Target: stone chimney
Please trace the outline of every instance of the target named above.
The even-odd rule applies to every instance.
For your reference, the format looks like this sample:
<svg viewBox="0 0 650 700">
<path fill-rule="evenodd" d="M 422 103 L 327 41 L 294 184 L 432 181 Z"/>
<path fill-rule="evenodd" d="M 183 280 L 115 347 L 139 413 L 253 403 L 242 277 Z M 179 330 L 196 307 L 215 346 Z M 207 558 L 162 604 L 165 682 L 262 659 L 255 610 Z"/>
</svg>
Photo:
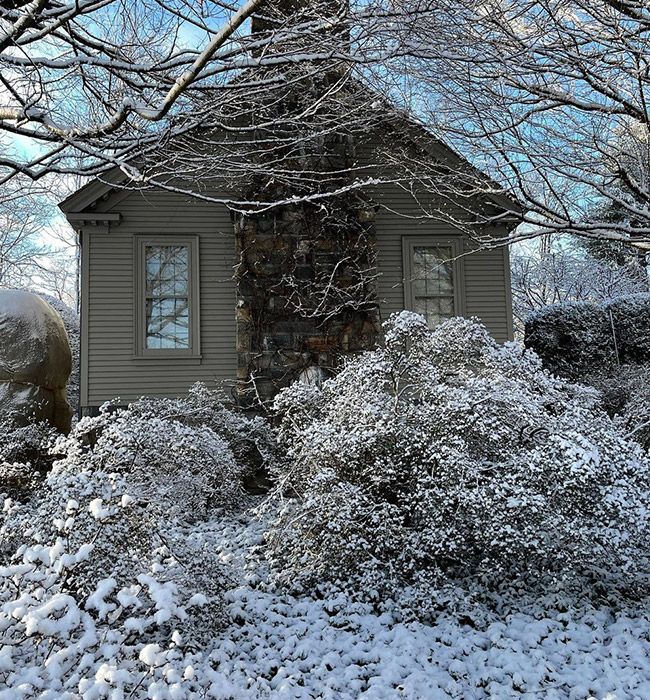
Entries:
<svg viewBox="0 0 650 700">
<path fill-rule="evenodd" d="M 262 35 L 288 28 L 299 24 L 315 21 L 331 22 L 331 26 L 325 26 L 317 32 L 326 38 L 330 33 L 335 39 L 335 45 L 348 36 L 348 28 L 341 25 L 340 18 L 346 14 L 348 7 L 348 0 L 269 0 L 252 16 L 251 35 Z M 305 44 L 314 41 L 315 34 L 307 32 L 305 36 Z M 300 39 L 295 39 L 296 43 L 300 46 Z M 295 46 L 292 39 L 291 48 Z"/>
<path fill-rule="evenodd" d="M 247 200 L 298 201 L 235 217 L 235 237 L 237 249 L 237 339 L 239 399 L 269 401 L 279 389 L 302 377 L 322 377 L 335 370 L 343 356 L 373 347 L 379 335 L 379 321 L 374 280 L 376 271 L 375 256 L 374 206 L 361 192 L 323 196 L 329 190 L 345 190 L 348 168 L 353 164 L 356 138 L 337 122 L 342 108 L 338 102 L 321 104 L 312 126 L 309 116 L 293 119 L 312 100 L 317 103 L 333 83 L 342 79 L 348 67 L 345 61 L 326 53 L 343 51 L 347 40 L 346 0 L 270 0 L 252 17 L 252 39 L 266 37 L 305 23 L 312 26 L 257 50 L 255 55 L 321 54 L 316 71 L 311 61 L 273 63 L 261 69 L 292 77 L 286 92 L 272 93 L 267 105 L 263 103 L 265 127 L 260 131 L 262 144 L 272 143 L 271 172 L 285 148 L 284 169 L 309 171 L 314 193 L 320 193 L 320 198 L 310 203 L 307 186 L 264 175 L 251 185 Z M 331 120 L 332 128 L 323 133 L 321 120 Z"/>
</svg>

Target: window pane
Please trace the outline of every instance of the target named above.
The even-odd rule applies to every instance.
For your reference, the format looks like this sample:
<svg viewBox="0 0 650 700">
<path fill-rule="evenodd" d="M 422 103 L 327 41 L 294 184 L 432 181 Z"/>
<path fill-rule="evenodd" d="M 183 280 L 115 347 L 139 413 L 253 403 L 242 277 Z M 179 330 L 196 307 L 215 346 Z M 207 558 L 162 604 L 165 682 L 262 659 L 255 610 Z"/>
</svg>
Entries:
<svg viewBox="0 0 650 700">
<path fill-rule="evenodd" d="M 453 250 L 451 246 L 437 246 L 415 246 L 412 250 L 411 271 L 412 277 L 410 281 L 414 306 L 413 310 L 425 317 L 430 328 L 454 315 L 454 290 L 453 267 Z"/>
<path fill-rule="evenodd" d="M 189 280 L 189 250 L 187 246 L 145 246 L 146 270 L 146 295 L 151 296 L 187 296 Z"/>
<path fill-rule="evenodd" d="M 412 283 L 418 286 L 413 288 L 416 295 L 449 294 L 453 289 L 453 263 L 451 259 L 453 255 L 451 247 L 447 246 L 436 246 L 426 247 L 418 246 L 413 248 L 412 275 Z"/>
<path fill-rule="evenodd" d="M 188 245 L 147 245 L 144 249 L 145 271 L 145 348 L 150 349 L 190 349 L 190 284 L 189 273 L 190 251 Z"/>
<path fill-rule="evenodd" d="M 448 319 L 454 316 L 454 297 L 439 297 L 440 308 L 440 312 L 441 320 Z"/>
<path fill-rule="evenodd" d="M 158 299 L 148 299 L 146 303 L 146 348 L 151 349 L 178 349 L 189 348 L 189 298 L 160 298 Z"/>
<path fill-rule="evenodd" d="M 453 297 L 446 298 L 444 297 L 416 297 L 414 300 L 414 311 L 421 314 L 426 317 L 428 328 L 433 328 L 441 322 L 454 316 L 454 301 Z"/>
</svg>

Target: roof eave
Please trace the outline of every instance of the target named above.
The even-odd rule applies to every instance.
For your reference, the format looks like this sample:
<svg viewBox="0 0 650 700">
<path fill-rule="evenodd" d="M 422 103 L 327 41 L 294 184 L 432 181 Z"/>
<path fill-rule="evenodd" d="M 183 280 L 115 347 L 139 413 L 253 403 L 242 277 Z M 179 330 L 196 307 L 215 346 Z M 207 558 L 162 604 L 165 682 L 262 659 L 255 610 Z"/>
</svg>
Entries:
<svg viewBox="0 0 650 700">
<path fill-rule="evenodd" d="M 99 176 L 94 178 L 58 204 L 59 209 L 65 214 L 78 213 L 91 206 L 98 200 L 104 196 L 117 186 L 122 185 L 128 176 L 116 167 Z"/>
</svg>

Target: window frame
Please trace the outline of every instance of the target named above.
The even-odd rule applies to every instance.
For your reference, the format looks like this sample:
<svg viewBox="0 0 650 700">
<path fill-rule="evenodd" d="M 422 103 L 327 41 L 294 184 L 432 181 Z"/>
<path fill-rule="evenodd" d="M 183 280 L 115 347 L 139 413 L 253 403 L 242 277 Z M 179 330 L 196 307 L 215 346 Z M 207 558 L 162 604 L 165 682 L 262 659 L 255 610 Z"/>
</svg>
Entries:
<svg viewBox="0 0 650 700">
<path fill-rule="evenodd" d="M 135 239 L 135 255 L 136 267 L 135 282 L 136 288 L 135 301 L 136 305 L 134 338 L 135 342 L 134 353 L 136 358 L 201 358 L 200 341 L 199 255 L 199 237 L 195 235 L 137 235 Z M 146 246 L 187 246 L 189 251 L 188 270 L 189 279 L 188 294 L 189 316 L 189 348 L 146 348 L 146 261 L 145 250 Z"/>
<path fill-rule="evenodd" d="M 415 307 L 412 279 L 412 266 L 414 247 L 430 247 L 445 246 L 450 247 L 452 252 L 454 303 L 454 316 L 465 316 L 465 289 L 463 247 L 463 241 L 462 236 L 440 236 L 433 234 L 416 236 L 408 235 L 402 236 L 403 289 L 405 309 L 413 311 Z"/>
</svg>

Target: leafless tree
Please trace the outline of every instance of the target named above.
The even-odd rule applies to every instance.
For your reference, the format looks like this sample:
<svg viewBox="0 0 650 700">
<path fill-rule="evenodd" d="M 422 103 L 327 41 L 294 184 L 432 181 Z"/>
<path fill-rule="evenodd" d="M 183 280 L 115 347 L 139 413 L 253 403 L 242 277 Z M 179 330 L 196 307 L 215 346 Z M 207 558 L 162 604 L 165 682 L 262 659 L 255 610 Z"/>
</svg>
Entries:
<svg viewBox="0 0 650 700">
<path fill-rule="evenodd" d="M 45 217 L 41 196 L 33 191 L 15 187 L 5 188 L 0 199 L 0 287 L 24 286 L 33 271 L 46 257 L 48 250 L 40 239 L 39 235 L 43 228 Z"/>
<path fill-rule="evenodd" d="M 444 218 L 464 226 L 507 217 L 533 225 L 520 229 L 522 237 L 560 231 L 613 239 L 649 237 L 650 140 L 647 94 L 650 77 L 650 9 L 634 0 L 382 0 L 358 3 L 246 0 L 235 4 L 212 0 L 86 0 L 82 2 L 13 0 L 0 3 L 0 133 L 30 139 L 31 149 L 7 151 L 0 160 L 0 180 L 22 173 L 35 180 L 50 172 L 96 174 L 115 164 L 135 180 L 214 199 L 209 182 L 226 171 L 240 187 L 239 205 L 251 204 L 253 188 L 257 206 L 306 196 L 314 200 L 365 186 L 372 178 L 333 154 L 322 156 L 323 143 L 355 132 L 370 134 L 380 119 L 407 113 L 424 127 L 411 129 L 414 142 L 433 131 L 477 167 L 476 171 L 449 153 L 437 159 L 418 149 L 400 149 L 394 140 L 375 157 L 384 164 L 383 175 L 418 193 L 435 192 L 435 211 L 423 200 L 423 215 Z M 500 194 L 503 187 L 521 202 L 521 208 L 476 206 Z M 602 212 L 616 210 L 616 220 Z"/>
<path fill-rule="evenodd" d="M 497 244 L 485 223 L 523 223 L 518 238 L 563 233 L 616 240 L 650 240 L 650 118 L 647 103 L 650 80 L 650 9 L 634 0 L 372 0 L 368 2 L 242 0 L 236 4 L 214 0 L 81 0 L 0 0 L 0 183 L 105 173 L 110 167 L 122 172 L 128 186 L 154 186 L 228 204 L 243 215 L 274 206 L 305 201 L 327 209 L 326 198 L 361 198 L 368 185 L 387 180 L 410 191 L 421 203 L 420 216 L 446 220 L 465 229 L 485 245 Z M 431 150 L 432 134 L 454 147 L 460 158 L 444 148 Z M 371 144 L 373 168 L 356 156 Z M 69 283 L 50 267 L 56 289 Z"/>
<path fill-rule="evenodd" d="M 30 270 L 30 274 L 24 285 L 34 291 L 52 296 L 72 309 L 76 309 L 78 305 L 78 265 L 76 251 L 76 246 L 66 248 L 59 248 L 51 252 L 41 261 Z"/>
<path fill-rule="evenodd" d="M 450 144 L 520 200 L 525 213 L 511 212 L 531 226 L 520 229 L 522 236 L 568 232 L 585 236 L 624 240 L 633 237 L 647 240 L 650 233 L 650 112 L 650 5 L 632 0 L 400 0 L 405 16 L 396 28 L 403 56 L 392 62 L 397 98 L 406 95 L 405 103 Z M 481 179 L 465 176 L 463 192 L 484 191 Z M 617 211 L 615 219 L 605 213 Z"/>
<path fill-rule="evenodd" d="M 203 178 L 232 167 L 235 173 L 250 165 L 249 159 L 233 154 L 233 139 L 224 139 L 224 133 L 237 134 L 238 152 L 247 142 L 257 154 L 264 148 L 266 171 L 288 159 L 282 144 L 295 143 L 295 125 L 308 121 L 321 138 L 354 119 L 362 105 L 337 99 L 336 121 L 323 104 L 344 93 L 351 74 L 343 68 L 365 60 L 369 53 L 361 48 L 362 30 L 352 48 L 350 26 L 362 27 L 366 10 L 357 15 L 344 3 L 322 0 L 314 2 L 247 0 L 235 4 L 218 0 L 85 0 L 81 2 L 42 0 L 0 2 L 0 135 L 13 137 L 0 159 L 0 183 L 19 174 L 36 180 L 52 173 L 94 175 L 116 165 L 136 181 L 155 181 L 151 168 L 140 167 L 150 153 L 160 154 L 173 139 L 175 153 L 186 153 L 172 164 L 175 173 L 183 174 L 183 165 L 193 168 L 198 157 L 206 161 L 207 144 L 219 134 L 219 149 L 209 151 L 213 169 L 202 167 Z M 165 182 L 165 167 L 156 169 L 156 177 Z M 194 187 L 194 195 L 207 188 Z"/>
<path fill-rule="evenodd" d="M 49 172 L 84 172 L 90 174 L 105 168 L 107 162 L 124 164 L 132 154 L 160 136 L 161 128 L 146 129 L 148 124 L 162 123 L 187 89 L 204 78 L 209 62 L 219 68 L 224 58 L 228 66 L 240 52 L 227 46 L 238 29 L 262 1 L 248 0 L 239 7 L 221 2 L 162 1 L 84 0 L 77 2 L 42 0 L 23 1 L 0 2 L 0 80 L 3 88 L 0 109 L 0 126 L 3 131 L 30 139 L 41 148 L 26 158 L 8 155 L 0 160 L 7 177 L 19 172 L 36 179 Z M 199 36 L 199 49 L 184 41 L 183 32 Z"/>
<path fill-rule="evenodd" d="M 584 301 L 599 302 L 622 295 L 649 291 L 647 271 L 639 262 L 631 259 L 621 263 L 611 260 L 599 259 L 587 253 L 567 236 L 554 240 L 549 234 L 515 248 L 511 257 L 511 270 L 513 307 L 517 335 L 523 334 L 524 321 L 529 314 L 546 306 L 565 302 Z"/>
<path fill-rule="evenodd" d="M 18 178 L 0 187 L 0 287 L 33 289 L 53 296 L 74 308 L 76 304 L 77 279 L 76 244 L 74 232 L 53 217 L 55 194 L 22 178 Z"/>
<path fill-rule="evenodd" d="M 82 2 L 14 0 L 0 3 L 0 137 L 11 137 L 0 158 L 0 184 L 19 174 L 37 180 L 53 173 L 95 175 L 117 165 L 132 182 L 173 189 L 201 198 L 215 199 L 213 183 L 227 172 L 239 208 L 266 206 L 308 198 L 313 201 L 359 190 L 378 179 L 379 173 L 361 169 L 340 145 L 345 139 L 376 136 L 379 124 L 386 142 L 393 145 L 384 161 L 380 150 L 376 151 L 377 164 L 385 166 L 380 176 L 408 187 L 443 189 L 439 184 L 457 163 L 428 165 L 414 177 L 412 163 L 399 152 L 404 133 L 390 139 L 390 129 L 406 115 L 393 108 L 388 62 L 405 54 L 396 28 L 406 21 L 425 21 L 436 14 L 436 8 L 398 6 L 385 0 L 358 3 L 339 0 L 243 0 L 238 4 L 214 0 L 86 0 Z M 373 73 L 383 75 L 385 84 L 369 89 Z M 409 143 L 432 136 L 414 128 Z"/>
<path fill-rule="evenodd" d="M 89 0 L 79 3 L 33 1 L 0 3 L 0 136 L 8 143 L 0 158 L 0 184 L 94 175 L 120 177 L 124 187 L 157 187 L 228 204 L 244 215 L 282 204 L 295 206 L 308 201 L 328 222 L 340 207 L 325 205 L 326 198 L 353 200 L 357 209 L 363 207 L 361 190 L 378 176 L 358 164 L 357 151 L 376 127 L 397 118 L 380 93 L 372 95 L 364 85 L 363 68 L 395 50 L 373 42 L 376 31 L 390 14 L 380 7 L 360 3 L 356 9 L 336 0 L 317 0 L 313 2 L 248 0 L 233 4 L 209 0 L 197 3 L 186 0 Z M 345 274 L 356 267 L 355 282 L 340 290 L 331 280 L 342 275 L 343 263 L 307 291 L 289 279 L 293 301 L 306 314 L 333 315 L 339 309 L 366 303 L 356 298 L 366 291 L 374 273 L 364 267 L 368 251 L 361 251 L 355 260 L 346 259 Z M 50 255 L 33 278 L 57 297 L 66 296 L 70 283 L 69 268 Z M 305 298 L 317 299 L 317 311 L 305 303 Z M 400 178 L 395 170 L 386 177 Z"/>
</svg>

